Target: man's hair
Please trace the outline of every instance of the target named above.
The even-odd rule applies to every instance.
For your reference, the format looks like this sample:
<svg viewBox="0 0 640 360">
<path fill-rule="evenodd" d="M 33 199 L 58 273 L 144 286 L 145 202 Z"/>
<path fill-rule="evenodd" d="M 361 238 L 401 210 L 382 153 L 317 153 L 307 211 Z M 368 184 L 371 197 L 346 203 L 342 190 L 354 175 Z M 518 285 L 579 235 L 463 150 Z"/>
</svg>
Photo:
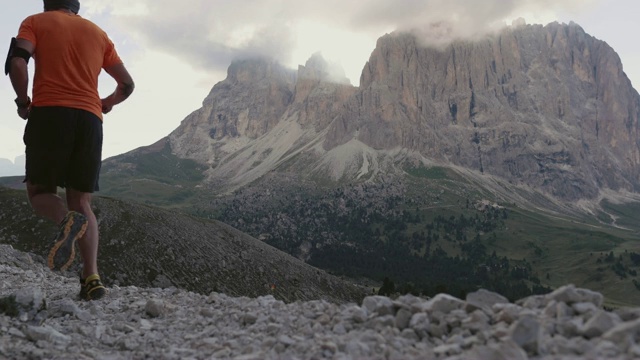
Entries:
<svg viewBox="0 0 640 360">
<path fill-rule="evenodd" d="M 62 9 L 67 9 L 71 11 L 76 14 L 79 12 L 80 6 L 79 0 L 44 0 L 44 10 L 46 11 Z"/>
</svg>

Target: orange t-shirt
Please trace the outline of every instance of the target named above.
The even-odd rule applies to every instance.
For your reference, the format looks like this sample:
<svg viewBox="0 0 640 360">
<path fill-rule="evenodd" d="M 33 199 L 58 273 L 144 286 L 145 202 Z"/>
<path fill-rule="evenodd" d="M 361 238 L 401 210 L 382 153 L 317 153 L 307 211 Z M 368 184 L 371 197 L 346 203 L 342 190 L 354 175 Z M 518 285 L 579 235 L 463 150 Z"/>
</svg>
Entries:
<svg viewBox="0 0 640 360">
<path fill-rule="evenodd" d="M 60 11 L 47 11 L 26 18 L 21 24 L 17 38 L 30 41 L 34 46 L 35 69 L 32 99 L 33 106 L 61 106 L 86 110 L 92 112 L 102 119 L 102 105 L 98 90 L 98 76 L 103 68 L 122 63 L 113 43 L 104 31 L 92 22 L 77 15 Z"/>
</svg>

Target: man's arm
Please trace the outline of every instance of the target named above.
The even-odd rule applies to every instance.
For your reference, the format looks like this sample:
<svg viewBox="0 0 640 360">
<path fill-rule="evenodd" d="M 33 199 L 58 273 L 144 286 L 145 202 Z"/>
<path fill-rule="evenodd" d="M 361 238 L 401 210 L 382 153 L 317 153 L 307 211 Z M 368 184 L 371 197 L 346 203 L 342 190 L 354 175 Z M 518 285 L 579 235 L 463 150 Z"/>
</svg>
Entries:
<svg viewBox="0 0 640 360">
<path fill-rule="evenodd" d="M 105 115 L 110 112 L 114 106 L 126 100 L 132 93 L 135 87 L 134 81 L 123 64 L 118 64 L 105 68 L 105 70 L 117 83 L 117 88 L 112 94 L 102 100 L 102 110 Z"/>
<path fill-rule="evenodd" d="M 28 90 L 29 78 L 27 61 L 21 57 L 15 56 L 10 59 L 10 68 L 9 75 L 12 85 L 17 96 L 16 102 L 19 104 L 27 104 L 31 101 L 28 96 Z M 23 49 L 32 55 L 34 51 L 34 46 L 30 41 L 22 39 L 17 39 L 15 47 Z M 26 119 L 28 116 L 29 110 L 29 106 L 18 108 L 18 113 L 21 118 Z"/>
</svg>

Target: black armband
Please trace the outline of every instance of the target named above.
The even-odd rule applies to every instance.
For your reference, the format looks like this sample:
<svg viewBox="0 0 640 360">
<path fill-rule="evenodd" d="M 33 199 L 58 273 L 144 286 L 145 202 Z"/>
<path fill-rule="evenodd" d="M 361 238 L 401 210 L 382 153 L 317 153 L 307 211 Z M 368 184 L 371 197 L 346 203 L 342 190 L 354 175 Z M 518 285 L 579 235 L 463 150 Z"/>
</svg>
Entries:
<svg viewBox="0 0 640 360">
<path fill-rule="evenodd" d="M 132 93 L 134 89 L 134 85 L 131 83 L 124 83 L 121 85 L 121 89 L 125 98 L 128 98 Z"/>
<path fill-rule="evenodd" d="M 11 40 L 9 49 L 5 63 L 5 76 L 10 72 L 11 63 L 11 59 L 15 57 L 22 58 L 28 63 L 32 55 L 26 50 L 20 47 L 16 46 L 17 40 L 14 36 Z"/>
</svg>

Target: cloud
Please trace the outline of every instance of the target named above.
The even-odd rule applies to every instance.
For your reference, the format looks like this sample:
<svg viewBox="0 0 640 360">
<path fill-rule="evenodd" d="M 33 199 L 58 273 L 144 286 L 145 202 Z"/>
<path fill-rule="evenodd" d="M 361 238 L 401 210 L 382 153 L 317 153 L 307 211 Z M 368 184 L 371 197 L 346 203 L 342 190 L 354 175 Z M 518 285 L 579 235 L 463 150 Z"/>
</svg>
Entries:
<svg viewBox="0 0 640 360">
<path fill-rule="evenodd" d="M 436 34 L 438 38 L 467 37 L 493 28 L 504 20 L 538 12 L 570 11 L 594 2 L 587 0 L 368 0 L 353 1 L 335 0 L 314 1 L 296 0 L 247 0 L 239 1 L 217 0 L 186 0 L 181 2 L 164 0 L 114 0 L 107 2 L 100 0 L 83 0 L 83 8 L 90 14 L 108 13 L 115 18 L 121 28 L 146 46 L 168 52 L 185 60 L 197 68 L 215 71 L 225 70 L 233 59 L 257 56 L 266 56 L 287 64 L 291 63 L 292 56 L 301 42 L 315 40 L 300 38 L 298 31 L 301 25 L 307 22 L 322 23 L 327 29 L 329 35 L 336 28 L 377 38 L 390 30 L 409 30 L 422 29 L 424 34 Z"/>
<path fill-rule="evenodd" d="M 594 4 L 596 0 L 485 0 L 481 1 L 471 0 L 406 0 L 401 2 L 380 0 L 370 2 L 370 6 L 353 13 L 352 19 L 354 27 L 372 29 L 382 25 L 401 31 L 411 31 L 421 35 L 424 45 L 438 45 L 449 42 L 455 39 L 469 39 L 494 31 L 505 26 L 507 21 L 536 14 L 545 14 L 546 16 L 530 19 L 530 22 L 537 22 L 545 18 L 553 18 L 560 12 L 571 12 L 582 9 Z"/>
</svg>

